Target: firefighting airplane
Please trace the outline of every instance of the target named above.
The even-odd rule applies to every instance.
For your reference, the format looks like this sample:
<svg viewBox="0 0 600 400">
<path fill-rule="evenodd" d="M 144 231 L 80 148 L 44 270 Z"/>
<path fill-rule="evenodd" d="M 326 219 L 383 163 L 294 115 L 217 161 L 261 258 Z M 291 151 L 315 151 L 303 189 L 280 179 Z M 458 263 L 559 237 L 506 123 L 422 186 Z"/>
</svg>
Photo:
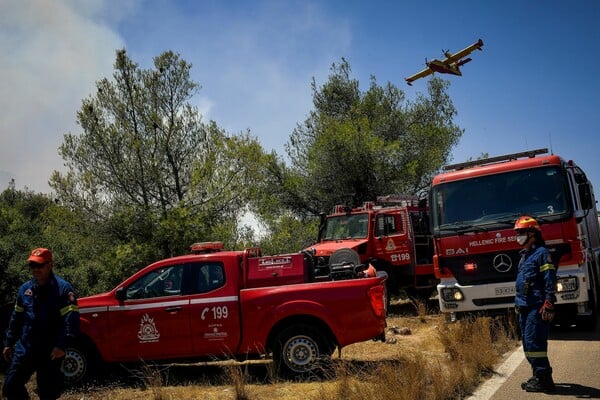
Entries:
<svg viewBox="0 0 600 400">
<path fill-rule="evenodd" d="M 477 42 L 454 54 L 452 54 L 448 51 L 443 51 L 446 58 L 442 60 L 434 59 L 430 61 L 426 61 L 427 68 L 409 77 L 405 78 L 406 83 L 412 86 L 412 82 L 420 78 L 427 76 L 436 72 L 462 76 L 460 69 L 461 66 L 472 60 L 471 58 L 463 58 L 465 57 L 475 50 L 482 50 L 483 42 L 480 38 Z"/>
</svg>

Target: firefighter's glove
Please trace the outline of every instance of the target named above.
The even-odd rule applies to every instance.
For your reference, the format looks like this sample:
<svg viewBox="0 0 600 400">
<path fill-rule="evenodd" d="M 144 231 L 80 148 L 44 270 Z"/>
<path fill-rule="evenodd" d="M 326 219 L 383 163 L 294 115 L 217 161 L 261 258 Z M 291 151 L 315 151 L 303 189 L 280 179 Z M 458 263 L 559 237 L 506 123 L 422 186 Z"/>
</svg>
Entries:
<svg viewBox="0 0 600 400">
<path fill-rule="evenodd" d="M 554 305 L 549 300 L 545 300 L 544 304 L 542 306 L 539 311 L 541 315 L 542 320 L 549 322 L 551 322 L 554 318 L 555 314 Z"/>
<path fill-rule="evenodd" d="M 6 362 L 10 362 L 12 358 L 12 347 L 7 346 L 3 348 L 2 355 L 4 359 Z"/>
</svg>

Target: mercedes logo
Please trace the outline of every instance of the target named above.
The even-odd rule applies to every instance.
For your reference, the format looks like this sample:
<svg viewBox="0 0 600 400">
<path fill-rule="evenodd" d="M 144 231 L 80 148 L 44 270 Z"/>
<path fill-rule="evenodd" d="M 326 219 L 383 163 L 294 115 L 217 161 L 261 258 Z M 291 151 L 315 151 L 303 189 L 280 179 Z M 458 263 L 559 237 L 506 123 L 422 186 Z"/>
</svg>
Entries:
<svg viewBox="0 0 600 400">
<path fill-rule="evenodd" d="M 504 273 L 509 271 L 512 266 L 512 262 L 511 258 L 507 255 L 503 253 L 496 255 L 493 260 L 493 267 L 499 272 Z"/>
</svg>

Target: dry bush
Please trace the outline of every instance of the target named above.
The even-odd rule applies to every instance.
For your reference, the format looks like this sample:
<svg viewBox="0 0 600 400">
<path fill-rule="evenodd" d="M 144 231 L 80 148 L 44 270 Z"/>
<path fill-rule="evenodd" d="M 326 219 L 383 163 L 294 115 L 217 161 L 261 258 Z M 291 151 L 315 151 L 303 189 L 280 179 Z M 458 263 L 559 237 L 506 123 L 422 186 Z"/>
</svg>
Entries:
<svg viewBox="0 0 600 400">
<path fill-rule="evenodd" d="M 461 320 L 454 324 L 447 324 L 438 330 L 438 338 L 443 345 L 452 363 L 462 370 L 463 378 L 454 391 L 456 395 L 462 396 L 473 390 L 480 381 L 481 377 L 491 375 L 501 355 L 515 346 L 514 333 L 503 319 L 494 319 L 487 317 L 473 319 Z"/>
<path fill-rule="evenodd" d="M 338 371 L 339 378 L 331 385 L 323 384 L 318 394 L 313 397 L 308 397 L 309 400 L 387 400 L 391 399 L 398 400 L 439 400 L 453 398 L 455 393 L 464 392 L 464 373 L 460 368 L 453 369 L 446 363 L 427 357 L 425 353 L 416 352 L 404 356 L 401 360 L 380 362 L 375 370 L 367 375 L 361 374 L 350 370 Z"/>
<path fill-rule="evenodd" d="M 379 361 L 373 371 L 369 372 L 349 368 L 350 364 L 341 364 L 337 371 L 337 379 L 333 385 L 323 385 L 317 396 L 308 398 L 312 400 L 361 400 L 367 398 L 373 400 L 411 400 L 415 399 L 438 400 L 453 398 L 463 398 L 472 392 L 479 383 L 482 375 L 490 375 L 501 355 L 516 344 L 505 325 L 497 320 L 486 318 L 463 320 L 449 325 L 444 324 L 438 325 L 436 337 L 443 346 L 446 356 L 415 348 L 406 351 L 392 360 Z"/>
<path fill-rule="evenodd" d="M 416 314 L 419 319 L 422 323 L 426 322 L 426 318 L 429 313 L 429 309 L 427 301 L 420 299 L 416 298 L 412 298 L 414 299 L 411 299 L 411 303 L 415 309 Z"/>
<path fill-rule="evenodd" d="M 492 371 L 494 365 L 498 359 L 498 355 L 493 344 L 492 331 L 492 320 L 489 318 L 479 318 L 475 319 L 461 320 L 454 324 L 448 324 L 443 326 L 438 331 L 438 338 L 453 361 L 462 363 L 465 367 L 472 367 L 476 370 Z"/>
<path fill-rule="evenodd" d="M 152 400 L 169 400 L 172 398 L 167 395 L 164 387 L 167 383 L 168 379 L 166 374 L 164 374 L 168 369 L 160 369 L 155 365 L 143 363 L 139 370 L 131 371 L 134 377 L 139 379 L 142 383 L 144 391 L 150 389 L 152 393 Z"/>
<path fill-rule="evenodd" d="M 248 400 L 250 399 L 248 391 L 248 373 L 247 368 L 242 369 L 240 365 L 226 365 L 224 368 L 225 374 L 231 382 L 229 383 L 233 386 L 234 396 L 234 400 Z"/>
</svg>

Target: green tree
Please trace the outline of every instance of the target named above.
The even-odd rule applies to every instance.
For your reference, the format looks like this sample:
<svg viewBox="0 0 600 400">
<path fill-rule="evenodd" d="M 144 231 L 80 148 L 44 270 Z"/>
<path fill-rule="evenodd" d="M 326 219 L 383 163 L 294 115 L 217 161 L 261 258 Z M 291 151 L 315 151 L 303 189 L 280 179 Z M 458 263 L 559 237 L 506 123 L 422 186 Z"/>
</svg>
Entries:
<svg viewBox="0 0 600 400">
<path fill-rule="evenodd" d="M 258 141 L 247 132 L 230 136 L 213 121 L 203 122 L 198 110 L 189 103 L 201 87 L 190 79 L 191 65 L 172 52 L 167 51 L 154 59 L 154 68 L 147 70 L 141 69 L 129 58 L 124 50 L 117 51 L 113 81 L 105 78 L 97 82 L 96 94 L 84 100 L 76 118 L 83 131 L 80 135 L 67 134 L 59 150 L 68 168 L 67 173 L 53 172 L 51 184 L 61 204 L 85 214 L 87 219 L 96 225 L 98 233 L 112 239 L 115 252 L 114 269 L 120 264 L 142 266 L 145 262 L 187 252 L 191 242 L 205 240 L 225 240 L 229 246 L 238 246 L 237 240 L 245 240 L 245 233 L 224 238 L 214 236 L 232 232 L 239 216 L 246 208 L 251 193 L 260 181 L 264 152 Z"/>
<path fill-rule="evenodd" d="M 30 272 L 25 266 L 27 257 L 33 248 L 44 247 L 51 249 L 53 253 L 54 272 L 72 282 L 80 295 L 86 295 L 103 291 L 114 285 L 116 281 L 121 280 L 123 276 L 112 276 L 110 270 L 105 268 L 113 257 L 108 251 L 109 243 L 98 232 L 95 224 L 91 223 L 81 214 L 56 204 L 48 195 L 16 190 L 12 187 L 0 193 L 0 274 L 4 277 L 0 281 L 0 304 L 13 301 L 18 288 L 23 282 L 31 277 Z"/>
<path fill-rule="evenodd" d="M 128 270 L 124 268 L 113 268 L 116 258 L 111 238 L 98 229 L 98 225 L 87 219 L 85 213 L 59 205 L 53 204 L 45 210 L 45 224 L 42 234 L 43 246 L 51 249 L 53 253 L 55 272 L 72 283 L 79 296 L 84 296 L 103 292 L 113 287 L 125 277 L 133 273 L 136 266 Z"/>
<path fill-rule="evenodd" d="M 0 274 L 2 278 L 0 282 L 0 304 L 14 301 L 17 289 L 24 281 L 30 277 L 28 269 L 24 268 L 30 251 L 34 248 L 48 245 L 44 242 L 44 230 L 47 223 L 46 210 L 53 205 L 51 201 L 46 195 L 32 193 L 31 191 L 18 191 L 12 187 L 0 193 Z"/>
<path fill-rule="evenodd" d="M 363 93 L 357 80 L 351 78 L 351 67 L 343 58 L 340 64 L 333 64 L 328 81 L 319 87 L 313 78 L 312 87 L 314 108 L 306 120 L 294 129 L 286 146 L 286 151 L 290 161 L 289 167 L 282 162 L 271 164 L 270 174 L 271 185 L 280 188 L 278 196 L 288 206 L 301 215 L 314 214 L 329 209 L 336 204 L 358 205 L 379 195 L 397 193 L 421 195 L 426 191 L 434 175 L 448 159 L 451 150 L 462 134 L 462 130 L 454 124 L 453 119 L 456 115 L 456 111 L 447 92 L 448 82 L 435 78 L 429 81 L 427 95 L 419 94 L 414 102 L 407 101 L 403 92 L 391 83 L 381 87 L 373 76 L 368 90 Z"/>
</svg>

